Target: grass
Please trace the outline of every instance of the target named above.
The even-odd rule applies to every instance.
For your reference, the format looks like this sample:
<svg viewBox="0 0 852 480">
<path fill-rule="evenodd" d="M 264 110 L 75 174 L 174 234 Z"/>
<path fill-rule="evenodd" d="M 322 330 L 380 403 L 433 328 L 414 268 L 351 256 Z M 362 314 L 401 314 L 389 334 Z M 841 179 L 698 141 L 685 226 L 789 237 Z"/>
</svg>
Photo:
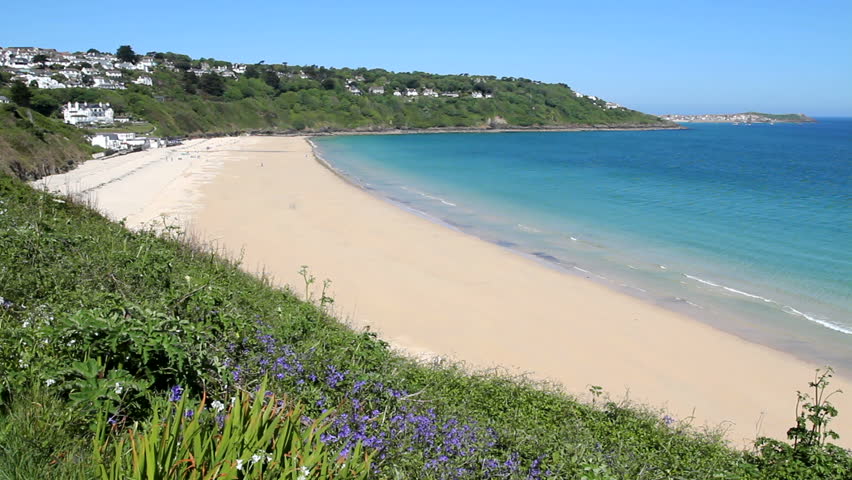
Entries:
<svg viewBox="0 0 852 480">
<path fill-rule="evenodd" d="M 148 134 L 152 134 L 156 127 L 152 124 L 148 122 L 117 124 L 113 127 L 106 127 L 90 128 L 89 130 L 96 133 L 125 133 Z"/>
<path fill-rule="evenodd" d="M 672 419 L 645 407 L 598 400 L 593 404 L 580 402 L 553 386 L 494 372 L 473 372 L 458 363 L 420 363 L 396 353 L 374 334 L 352 330 L 327 314 L 322 305 L 304 302 L 288 289 L 273 288 L 268 281 L 242 272 L 237 263 L 198 246 L 178 231 L 132 233 L 84 206 L 34 190 L 6 175 L 0 179 L 0 372 L 0 478 L 95 478 L 97 468 L 113 469 L 121 479 L 134 473 L 126 448 L 165 423 L 179 429 L 168 438 L 187 438 L 185 416 L 188 404 L 195 412 L 215 412 L 234 398 L 271 408 L 274 397 L 299 410 L 300 421 L 291 426 L 303 439 L 317 432 L 307 444 L 297 442 L 279 458 L 314 458 L 316 464 L 339 465 L 368 455 L 371 478 L 406 479 L 497 478 L 518 479 L 819 478 L 846 479 L 852 470 L 849 453 L 818 441 L 806 448 L 775 441 L 761 444 L 765 449 L 745 452 L 729 448 L 717 433 L 694 430 L 686 420 Z M 193 458 L 172 449 L 153 451 L 166 471 Z M 216 461 L 234 462 L 255 450 L 273 451 L 261 443 Z M 206 441 L 222 433 L 209 419 Z M 233 478 L 259 478 L 260 473 L 241 471 Z M 292 470 L 263 478 L 284 478 L 300 473 Z M 253 422 L 261 413 L 250 413 L 243 417 Z M 187 404 L 175 405 L 175 391 Z M 312 478 L 329 478 L 311 469 Z"/>
<path fill-rule="evenodd" d="M 55 119 L 49 118 L 27 108 L 19 108 L 10 104 L 0 106 L 0 173 L 12 174 L 22 178 L 30 179 L 71 169 L 77 162 L 90 158 L 94 150 L 84 136 L 85 132 Z"/>
</svg>

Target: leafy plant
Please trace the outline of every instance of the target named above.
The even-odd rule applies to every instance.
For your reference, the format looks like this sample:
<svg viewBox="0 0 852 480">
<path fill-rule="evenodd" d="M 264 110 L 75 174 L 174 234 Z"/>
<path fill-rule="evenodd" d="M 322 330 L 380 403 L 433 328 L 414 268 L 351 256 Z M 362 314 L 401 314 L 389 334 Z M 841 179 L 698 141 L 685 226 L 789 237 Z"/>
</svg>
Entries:
<svg viewBox="0 0 852 480">
<path fill-rule="evenodd" d="M 328 427 L 322 417 L 306 425 L 302 424 L 302 408 L 292 407 L 261 389 L 253 395 L 243 390 L 227 409 L 221 401 L 214 401 L 208 406 L 204 397 L 193 409 L 189 399 L 185 396 L 177 400 L 174 394 L 168 401 L 161 399 L 155 402 L 151 420 L 142 425 L 135 425 L 125 432 L 96 443 L 95 455 L 101 480 L 134 480 L 175 478 L 196 480 L 229 479 L 274 479 L 287 480 L 326 479 L 366 479 L 370 472 L 370 457 L 359 445 L 344 459 L 328 448 L 319 438 Z M 102 414 L 102 425 L 108 412 Z"/>
<path fill-rule="evenodd" d="M 758 438 L 755 444 L 755 453 L 751 459 L 752 463 L 758 466 L 761 473 L 761 478 L 770 479 L 829 479 L 846 480 L 852 476 L 852 456 L 847 452 L 838 446 L 828 443 L 828 439 L 838 439 L 839 435 L 828 428 L 828 424 L 838 415 L 838 411 L 829 401 L 830 397 L 842 391 L 838 390 L 826 392 L 833 370 L 829 366 L 825 370 L 817 369 L 813 380 L 808 384 L 814 393 L 797 391 L 796 424 L 787 431 L 788 439 L 792 440 L 792 445 L 778 440 L 765 437 Z"/>
</svg>

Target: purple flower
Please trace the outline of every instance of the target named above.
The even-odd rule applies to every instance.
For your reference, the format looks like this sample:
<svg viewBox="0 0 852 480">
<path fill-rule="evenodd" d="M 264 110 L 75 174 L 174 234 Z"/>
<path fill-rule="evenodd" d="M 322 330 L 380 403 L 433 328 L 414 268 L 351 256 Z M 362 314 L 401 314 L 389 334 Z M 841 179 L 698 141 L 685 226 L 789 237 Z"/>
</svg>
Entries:
<svg viewBox="0 0 852 480">
<path fill-rule="evenodd" d="M 186 409 L 184 416 L 188 419 L 192 419 L 194 415 L 194 410 L 190 409 L 188 409 L 187 411 Z"/>
<path fill-rule="evenodd" d="M 668 415 L 665 415 L 662 419 L 666 426 L 670 426 L 675 422 L 675 418 L 672 417 Z"/>
<path fill-rule="evenodd" d="M 171 388 L 170 398 L 169 396 L 169 401 L 174 402 L 180 401 L 184 390 L 180 385 L 176 385 Z"/>
</svg>

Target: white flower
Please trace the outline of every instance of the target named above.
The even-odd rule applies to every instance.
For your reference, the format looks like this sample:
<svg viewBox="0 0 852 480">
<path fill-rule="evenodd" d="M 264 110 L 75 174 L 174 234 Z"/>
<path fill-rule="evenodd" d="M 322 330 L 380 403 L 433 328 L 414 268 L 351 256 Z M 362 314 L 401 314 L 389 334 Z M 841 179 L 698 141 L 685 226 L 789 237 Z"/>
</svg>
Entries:
<svg viewBox="0 0 852 480">
<path fill-rule="evenodd" d="M 242 467 L 243 461 L 242 459 L 237 459 L 236 462 L 236 467 L 238 471 L 242 471 Z"/>
<path fill-rule="evenodd" d="M 213 409 L 215 413 L 219 413 L 223 411 L 225 409 L 225 405 L 221 402 L 217 400 L 211 403 L 211 408 Z"/>
<path fill-rule="evenodd" d="M 273 460 L 273 456 L 270 454 L 266 454 L 266 462 L 271 462 Z"/>
<path fill-rule="evenodd" d="M 75 344 L 76 342 L 76 340 L 75 339 L 71 339 L 68 343 L 67 341 L 67 346 L 71 346 Z"/>
<path fill-rule="evenodd" d="M 309 475 L 310 471 L 306 466 L 301 467 L 301 471 L 297 480 L 306 480 L 308 475 Z"/>
<path fill-rule="evenodd" d="M 55 384 L 57 382 L 53 379 L 48 379 L 45 381 L 45 385 L 48 387 L 49 387 Z"/>
<path fill-rule="evenodd" d="M 117 395 L 120 395 L 123 391 L 123 386 L 118 382 L 116 382 L 115 385 L 114 390 Z"/>
<path fill-rule="evenodd" d="M 29 365 L 23 359 L 19 359 L 18 365 L 19 363 L 19 368 L 25 369 L 28 368 Z"/>
<path fill-rule="evenodd" d="M 251 464 L 255 464 L 259 461 L 260 461 L 262 457 L 259 455 L 258 454 L 254 454 L 251 458 Z"/>
<path fill-rule="evenodd" d="M 23 328 L 28 328 L 30 326 L 30 322 L 27 320 L 28 321 L 24 321 L 22 325 Z"/>
</svg>

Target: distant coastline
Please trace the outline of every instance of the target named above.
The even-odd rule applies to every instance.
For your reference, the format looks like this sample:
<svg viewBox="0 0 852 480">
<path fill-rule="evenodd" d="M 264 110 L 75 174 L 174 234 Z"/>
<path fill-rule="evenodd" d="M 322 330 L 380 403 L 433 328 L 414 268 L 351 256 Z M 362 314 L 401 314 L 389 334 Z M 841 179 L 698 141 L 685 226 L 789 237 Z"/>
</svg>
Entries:
<svg viewBox="0 0 852 480">
<path fill-rule="evenodd" d="M 804 114 L 776 114 L 756 112 L 742 112 L 744 113 L 722 114 L 709 114 L 687 115 L 672 114 L 660 115 L 660 118 L 674 122 L 701 123 L 742 123 L 746 124 L 759 123 L 815 123 L 816 120 Z"/>
<path fill-rule="evenodd" d="M 417 134 L 464 133 L 506 133 L 529 132 L 569 132 L 592 131 L 646 131 L 669 130 L 684 130 L 688 128 L 671 122 L 671 124 L 642 125 L 638 124 L 585 125 L 542 126 L 528 127 L 441 127 L 419 128 L 380 128 L 372 127 L 357 129 L 258 130 L 231 132 L 233 133 L 217 132 L 212 132 L 187 136 L 187 138 L 214 138 L 224 136 L 250 135 L 255 136 L 305 136 L 309 137 L 343 135 L 394 135 Z"/>
</svg>

